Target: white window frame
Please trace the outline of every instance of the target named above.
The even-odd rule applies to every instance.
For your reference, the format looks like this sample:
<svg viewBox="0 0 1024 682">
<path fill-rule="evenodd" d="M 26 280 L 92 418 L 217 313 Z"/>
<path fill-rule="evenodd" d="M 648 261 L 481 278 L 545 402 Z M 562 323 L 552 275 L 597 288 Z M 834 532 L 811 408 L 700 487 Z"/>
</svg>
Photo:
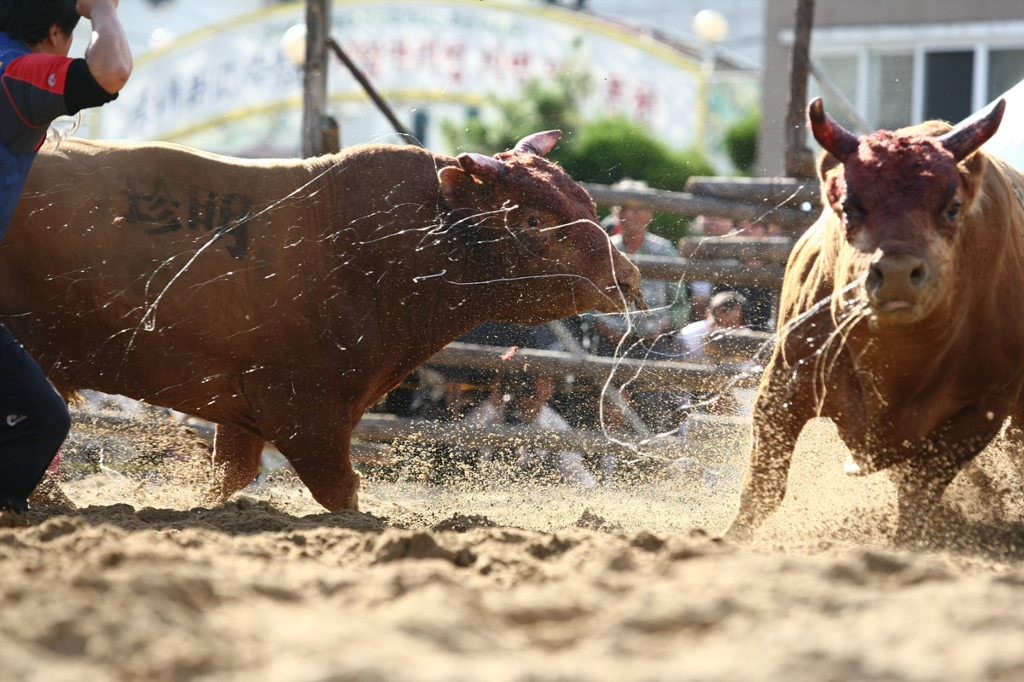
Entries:
<svg viewBox="0 0 1024 682">
<path fill-rule="evenodd" d="M 856 56 L 858 61 L 858 98 L 854 103 L 859 114 L 868 121 L 873 119 L 868 110 L 870 86 L 870 58 L 872 54 L 910 52 L 913 56 L 913 77 L 911 107 L 911 125 L 923 122 L 925 54 L 929 52 L 946 51 L 973 51 L 974 59 L 971 109 L 976 112 L 987 105 L 989 51 L 996 49 L 1024 49 L 1024 20 L 1005 21 L 865 26 L 840 26 L 816 28 L 811 32 L 811 56 Z M 779 33 L 779 43 L 789 46 L 793 43 L 793 29 L 785 29 Z"/>
</svg>

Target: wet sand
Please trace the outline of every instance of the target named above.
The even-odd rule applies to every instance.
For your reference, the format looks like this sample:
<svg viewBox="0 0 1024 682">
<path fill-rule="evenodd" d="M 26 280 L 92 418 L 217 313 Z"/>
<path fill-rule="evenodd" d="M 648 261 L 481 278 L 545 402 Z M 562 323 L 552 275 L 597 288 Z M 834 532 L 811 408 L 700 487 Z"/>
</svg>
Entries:
<svg viewBox="0 0 1024 682">
<path fill-rule="evenodd" d="M 718 541 L 736 506 L 736 490 L 699 475 L 650 466 L 656 475 L 591 491 L 559 485 L 365 481 L 360 512 L 325 513 L 289 475 L 249 488 L 220 508 L 202 508 L 200 491 L 188 485 L 110 472 L 68 482 L 64 488 L 81 509 L 46 508 L 0 516 L 0 562 L 3 615 L 0 619 L 0 679 L 33 681 L 172 680 L 319 682 L 432 680 L 501 681 L 552 680 L 816 680 L 1024 680 L 1024 529 L 1019 475 L 997 450 L 985 456 L 999 500 L 958 479 L 947 498 L 957 513 L 946 544 L 913 553 L 890 546 L 895 493 L 884 475 L 852 480 L 841 474 L 845 451 L 830 428 L 815 423 L 800 440 L 783 509 L 744 547 Z"/>
</svg>

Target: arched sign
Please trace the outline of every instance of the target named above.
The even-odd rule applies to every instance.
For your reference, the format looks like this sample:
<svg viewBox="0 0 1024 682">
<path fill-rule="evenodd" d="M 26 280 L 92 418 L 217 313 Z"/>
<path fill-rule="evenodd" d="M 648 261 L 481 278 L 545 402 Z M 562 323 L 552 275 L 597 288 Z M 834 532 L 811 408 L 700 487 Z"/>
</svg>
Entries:
<svg viewBox="0 0 1024 682">
<path fill-rule="evenodd" d="M 469 109 L 484 107 L 488 96 L 513 97 L 529 78 L 544 78 L 584 63 L 593 86 L 581 112 L 587 116 L 620 114 L 642 122 L 656 135 L 674 147 L 694 146 L 702 137 L 703 79 L 699 63 L 659 42 L 587 14 L 554 7 L 480 0 L 339 0 L 334 3 L 332 33 L 410 128 L 426 129 L 427 145 L 446 152 L 439 130 L 441 120 L 465 120 Z M 181 38 L 138 58 L 130 85 L 116 102 L 104 108 L 92 135 L 105 138 L 177 141 L 218 152 L 248 155 L 296 155 L 301 104 L 301 73 L 284 57 L 281 41 L 286 29 L 304 21 L 303 3 L 292 3 L 252 13 Z M 372 141 L 397 141 L 383 116 L 377 113 L 354 79 L 332 55 L 329 73 L 329 111 L 342 122 L 343 145 Z"/>
</svg>

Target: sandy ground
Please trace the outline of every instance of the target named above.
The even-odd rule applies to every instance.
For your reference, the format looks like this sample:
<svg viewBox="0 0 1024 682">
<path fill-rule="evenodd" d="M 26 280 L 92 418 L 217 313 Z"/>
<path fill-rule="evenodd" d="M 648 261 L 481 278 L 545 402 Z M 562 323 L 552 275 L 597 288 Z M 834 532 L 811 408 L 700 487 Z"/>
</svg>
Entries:
<svg viewBox="0 0 1024 682">
<path fill-rule="evenodd" d="M 884 475 L 851 480 L 840 473 L 845 452 L 830 428 L 814 424 L 799 445 L 785 507 L 757 536 L 752 547 L 738 547 L 713 539 L 728 525 L 737 496 L 728 481 L 641 464 L 645 477 L 590 492 L 557 485 L 461 482 L 439 487 L 425 482 L 365 481 L 361 512 L 326 513 L 286 474 L 250 487 L 219 508 L 202 508 L 198 489 L 185 481 L 105 472 L 65 484 L 80 510 L 49 508 L 0 516 L 0 679 L 27 681 L 173 680 L 317 682 L 436 680 L 494 681 L 687 680 L 951 680 L 1024 681 L 1024 540 L 1020 480 L 1001 463 L 999 451 L 985 455 L 996 486 L 982 497 L 958 480 L 949 500 L 960 511 L 945 545 L 917 553 L 896 550 L 888 543 L 895 495 Z"/>
</svg>

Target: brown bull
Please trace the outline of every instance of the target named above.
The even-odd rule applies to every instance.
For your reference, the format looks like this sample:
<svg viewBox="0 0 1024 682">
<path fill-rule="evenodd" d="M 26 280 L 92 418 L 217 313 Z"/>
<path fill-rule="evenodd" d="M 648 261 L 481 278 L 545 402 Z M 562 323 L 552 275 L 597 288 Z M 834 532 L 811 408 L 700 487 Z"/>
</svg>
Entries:
<svg viewBox="0 0 1024 682">
<path fill-rule="evenodd" d="M 1024 258 L 1024 176 L 979 148 L 997 129 L 1005 106 L 1002 101 L 977 121 L 954 130 L 938 121 L 894 132 L 884 131 L 858 138 L 833 122 L 817 99 L 808 110 L 813 134 L 826 151 L 819 165 L 824 209 L 821 217 L 798 242 L 788 262 L 780 304 L 777 346 L 763 376 L 754 411 L 753 444 L 738 514 L 726 536 L 745 540 L 782 502 L 795 443 L 804 425 L 815 416 L 831 418 L 852 455 L 847 472 L 862 475 L 891 467 L 898 490 L 899 524 L 897 542 L 918 541 L 945 490 L 960 470 L 992 440 L 1007 417 L 1020 418 L 1024 381 Z"/>
<path fill-rule="evenodd" d="M 329 509 L 356 508 L 359 479 L 349 460 L 350 434 L 365 410 L 450 340 L 489 319 L 532 325 L 588 310 L 621 311 L 641 302 L 639 271 L 614 249 L 599 225 L 591 197 L 543 155 L 558 141 L 558 131 L 526 137 L 514 150 L 491 157 L 464 153 L 457 160 L 415 148 L 373 145 L 311 160 L 250 161 L 221 157 L 167 144 L 104 144 L 71 140 L 39 156 L 0 254 L 0 318 L 38 361 L 61 392 L 84 388 L 124 395 L 217 422 L 214 460 L 226 467 L 222 498 L 253 481 L 265 441 L 273 443 L 290 461 L 317 501 Z"/>
</svg>

